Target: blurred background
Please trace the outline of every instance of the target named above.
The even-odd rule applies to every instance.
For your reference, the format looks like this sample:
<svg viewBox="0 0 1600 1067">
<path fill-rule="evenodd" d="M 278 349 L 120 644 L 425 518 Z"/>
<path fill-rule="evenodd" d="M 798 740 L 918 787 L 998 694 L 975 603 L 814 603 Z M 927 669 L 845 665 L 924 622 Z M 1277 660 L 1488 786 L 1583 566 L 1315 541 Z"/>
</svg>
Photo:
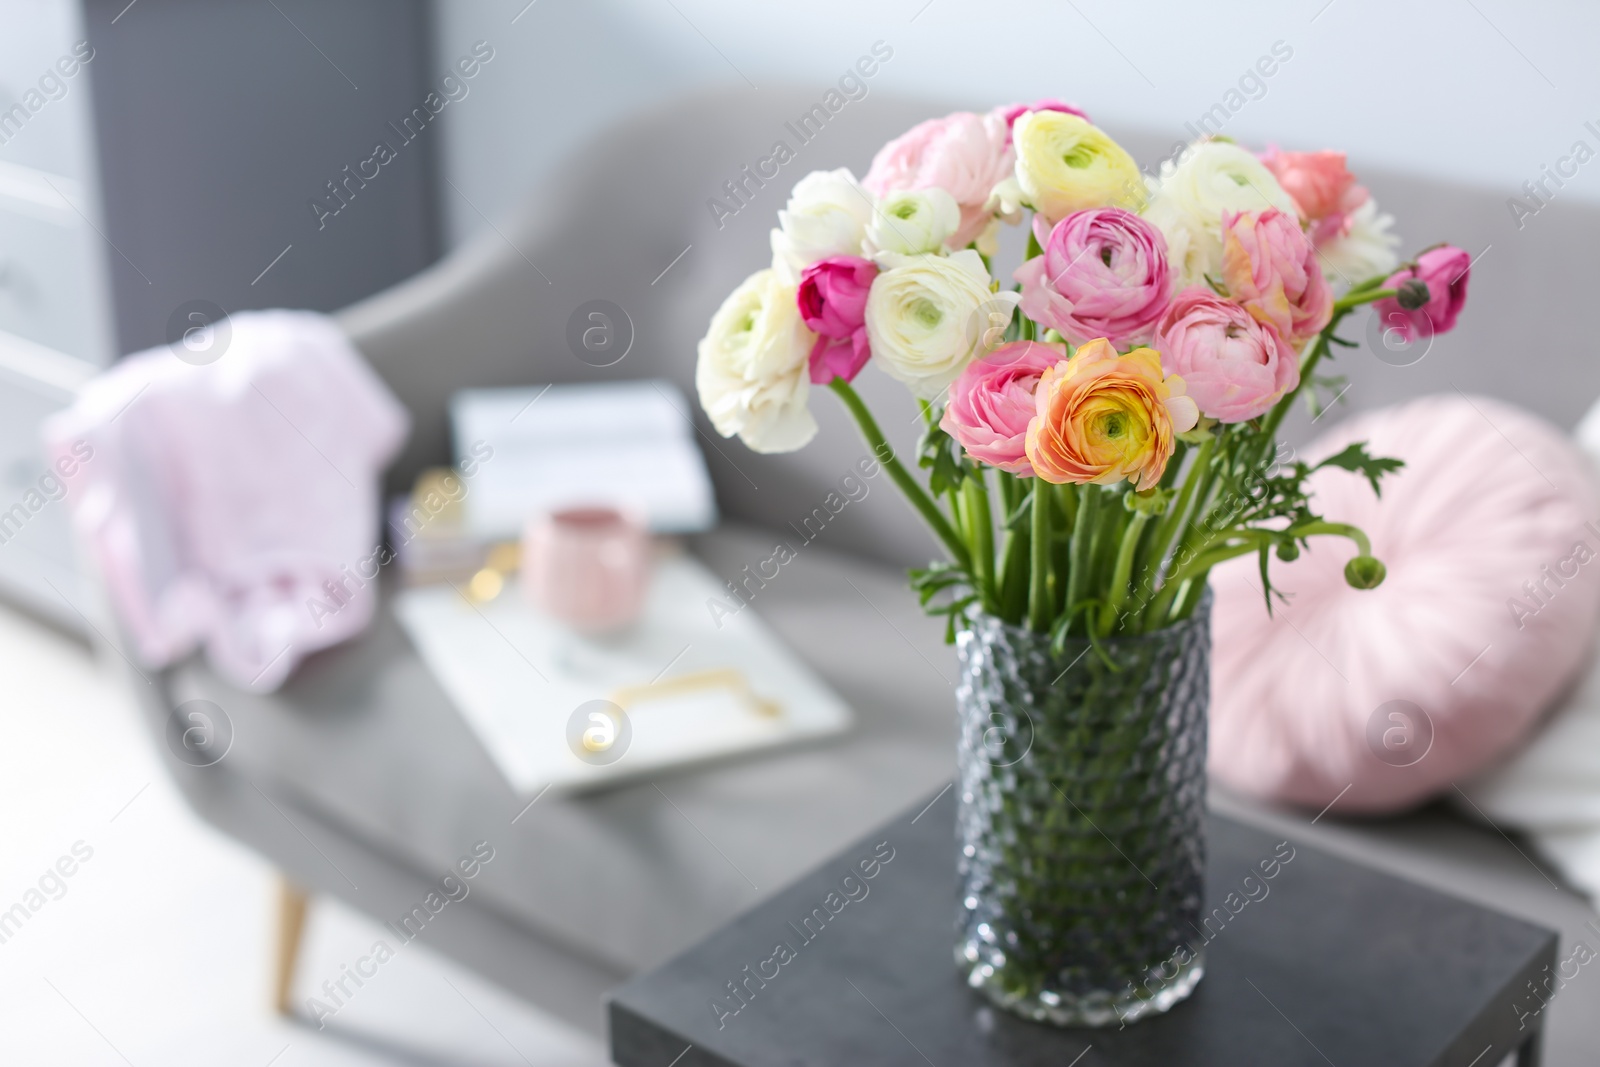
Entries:
<svg viewBox="0 0 1600 1067">
<path fill-rule="evenodd" d="M 1578 140 L 1600 145 L 1600 6 L 1496 0 L 979 3 L 978 0 L 0 0 L 0 498 L 15 499 L 39 476 L 39 430 L 86 379 L 127 353 L 171 341 L 198 307 L 205 318 L 272 306 L 337 312 L 508 226 L 527 199 L 601 149 L 628 162 L 634 210 L 651 202 L 663 130 L 630 155 L 614 124 L 656 113 L 681 126 L 686 144 L 729 100 L 763 115 L 764 102 L 816 98 L 878 41 L 893 50 L 869 84 L 868 102 L 916 101 L 921 112 L 1058 96 L 1085 105 L 1100 125 L 1159 160 L 1220 105 L 1227 117 L 1222 133 L 1255 145 L 1343 149 L 1386 208 L 1405 206 L 1398 229 L 1456 240 L 1483 259 L 1479 281 L 1514 307 L 1518 286 L 1592 285 L 1592 249 L 1568 225 L 1600 200 L 1600 162 L 1549 177 Z M 266 1010 L 272 870 L 253 853 L 199 822 L 169 781 L 122 685 L 96 668 L 88 646 L 106 622 L 75 561 L 63 508 L 48 509 L 0 549 L 0 900 L 10 901 L 73 841 L 94 850 L 66 894 L 0 950 L 0 1059 L 17 1063 L 605 1062 L 598 1041 L 425 951 L 396 964 L 405 971 L 361 1002 L 359 1042 L 278 1020 Z M 678 269 L 698 280 L 680 299 L 683 319 L 702 322 L 752 261 L 782 197 L 772 190 L 737 220 L 738 245 L 707 249 L 709 214 L 684 222 L 697 247 Z M 1563 385 L 1476 359 L 1462 384 L 1518 400 L 1570 429 L 1600 388 L 1600 369 Z M 318 911 L 305 950 L 316 974 L 333 970 L 372 938 L 371 921 L 340 905 Z M 1419 213 L 1439 188 L 1477 205 L 1471 243 Z M 606 260 L 659 280 L 676 262 L 674 245 L 603 249 Z M 1570 318 L 1539 323 L 1529 348 L 1588 341 L 1588 307 L 1574 306 Z M 920 534 L 886 552 L 861 517 L 836 543 L 897 560 L 926 554 Z M 869 161 L 822 142 L 792 171 L 850 165 L 859 175 Z M 1429 367 L 1403 385 L 1372 383 L 1370 401 L 1452 384 Z M 1515 345 L 1479 306 L 1475 340 L 1453 336 L 1440 344 Z M 556 354 L 530 350 L 522 381 L 562 380 Z M 382 140 L 399 147 L 375 179 L 350 176 Z M 1555 249 L 1585 275 L 1562 282 L 1532 269 Z M 604 212 L 579 186 L 560 185 L 570 199 L 550 211 Z M 426 124 L 399 129 L 430 92 L 448 99 Z M 686 386 L 694 352 L 660 352 Z M 738 475 L 709 457 L 719 491 L 738 492 Z M 1275 73 L 1242 81 L 1264 55 L 1278 57 Z M 720 255 L 725 265 L 708 273 L 695 259 Z M 472 76 L 442 80 L 473 58 Z"/>
</svg>

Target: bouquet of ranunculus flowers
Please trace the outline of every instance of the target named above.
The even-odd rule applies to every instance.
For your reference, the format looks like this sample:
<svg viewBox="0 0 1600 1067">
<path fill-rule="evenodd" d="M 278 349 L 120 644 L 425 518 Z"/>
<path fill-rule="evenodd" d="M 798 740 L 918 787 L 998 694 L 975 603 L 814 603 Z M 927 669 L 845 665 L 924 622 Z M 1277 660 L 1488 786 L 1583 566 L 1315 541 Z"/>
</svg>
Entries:
<svg viewBox="0 0 1600 1067">
<path fill-rule="evenodd" d="M 772 234 L 773 264 L 748 278 L 716 312 L 700 348 L 696 384 L 716 430 L 764 453 L 798 449 L 817 429 L 807 407 L 810 384 L 827 385 L 841 398 L 950 557 L 913 577 L 931 611 L 950 613 L 952 628 L 975 610 L 1064 639 L 1150 632 L 1188 617 L 1213 564 L 1248 552 L 1289 561 L 1313 535 L 1344 535 L 1359 547 L 1345 572 L 1352 586 L 1372 588 L 1385 574 L 1360 530 L 1317 516 L 1302 487 L 1310 466 L 1279 461 L 1274 435 L 1297 395 L 1313 395 L 1343 316 L 1373 302 L 1391 335 L 1413 338 L 1451 329 L 1464 299 L 1470 262 L 1462 250 L 1440 245 L 1399 266 L 1389 224 L 1337 152 L 1251 152 L 1223 137 L 1192 143 L 1148 180 L 1122 148 L 1072 105 L 1047 101 L 925 121 L 880 150 L 862 182 L 845 169 L 809 174 L 798 183 Z M 925 489 L 894 454 L 850 383 L 869 361 L 911 388 L 928 425 L 918 460 L 929 472 Z M 1004 289 L 993 265 L 1000 224 L 1029 225 L 1027 256 Z M 1359 445 L 1323 461 L 1377 479 L 1400 463 L 1371 456 Z"/>
<path fill-rule="evenodd" d="M 1358 589 L 1378 585 L 1385 573 L 1361 530 L 1317 515 L 1305 481 L 1318 466 L 1341 467 L 1373 483 L 1401 465 L 1354 444 L 1314 466 L 1279 454 L 1275 435 L 1297 396 L 1316 397 L 1343 318 L 1372 302 L 1388 338 L 1414 340 L 1453 328 L 1465 296 L 1470 257 L 1444 245 L 1397 264 L 1389 224 L 1337 152 L 1251 152 L 1222 137 L 1191 144 L 1147 180 L 1127 153 L 1074 107 L 1050 100 L 926 121 L 881 149 L 861 183 L 843 169 L 802 178 L 772 232 L 773 265 L 748 278 L 716 312 L 699 350 L 698 391 L 715 428 L 765 453 L 800 448 L 815 432 L 808 387 L 825 383 L 846 405 L 887 470 L 942 543 L 949 557 L 911 576 L 924 604 L 958 630 L 958 962 L 969 984 L 1016 1013 L 1065 1025 L 1111 1025 L 1165 1010 L 1188 995 L 1204 973 L 1204 797 L 1209 668 L 1208 571 L 1222 560 L 1256 553 L 1269 609 L 1271 556 L 1292 561 L 1314 536 L 1340 535 L 1357 546 L 1344 575 Z M 851 383 L 868 362 L 907 385 L 922 407 L 924 486 L 892 450 Z M 1028 223 L 1027 252 L 1005 288 L 995 274 L 999 226 Z"/>
</svg>

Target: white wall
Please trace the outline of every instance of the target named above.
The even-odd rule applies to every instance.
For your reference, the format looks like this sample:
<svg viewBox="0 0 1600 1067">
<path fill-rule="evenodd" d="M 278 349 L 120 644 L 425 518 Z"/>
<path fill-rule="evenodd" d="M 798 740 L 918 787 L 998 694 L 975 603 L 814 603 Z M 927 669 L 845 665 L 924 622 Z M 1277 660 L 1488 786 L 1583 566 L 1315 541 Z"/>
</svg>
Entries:
<svg viewBox="0 0 1600 1067">
<path fill-rule="evenodd" d="M 1591 54 L 1600 37 L 1600 5 L 1561 0 L 1536 5 L 1505 0 L 1216 0 L 1135 4 L 1106 0 L 1001 3 L 988 0 L 817 0 L 802 5 L 753 0 L 536 0 L 437 0 L 440 68 L 483 38 L 496 48 L 496 58 L 473 83 L 472 95 L 446 113 L 443 172 L 462 194 L 443 186 L 447 241 L 452 244 L 483 226 L 474 207 L 492 218 L 592 130 L 644 101 L 711 84 L 736 86 L 830 82 L 880 37 L 895 49 L 895 58 L 872 83 L 872 91 L 924 95 L 980 110 L 1000 101 L 1053 95 L 1077 102 L 1113 133 L 1126 124 L 1182 135 L 1184 125 L 1218 102 L 1277 40 L 1294 54 L 1229 121 L 1225 133 L 1256 145 L 1271 140 L 1293 148 L 1339 147 L 1349 151 L 1353 167 L 1381 165 L 1501 190 L 1508 198 L 1583 139 L 1599 152 L 1600 132 L 1600 67 Z M 1581 168 L 1557 197 L 1600 199 L 1600 160 Z"/>
</svg>

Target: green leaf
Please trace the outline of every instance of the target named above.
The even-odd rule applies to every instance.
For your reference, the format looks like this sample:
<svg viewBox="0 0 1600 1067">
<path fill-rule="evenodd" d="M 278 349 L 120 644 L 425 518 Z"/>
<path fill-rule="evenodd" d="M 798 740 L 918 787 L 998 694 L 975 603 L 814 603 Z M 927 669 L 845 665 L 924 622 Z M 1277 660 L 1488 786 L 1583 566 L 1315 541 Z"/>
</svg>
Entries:
<svg viewBox="0 0 1600 1067">
<path fill-rule="evenodd" d="M 1374 457 L 1366 452 L 1366 442 L 1356 442 L 1318 464 L 1312 470 L 1330 466 L 1361 474 L 1367 478 L 1377 496 L 1381 497 L 1380 478 L 1384 475 L 1402 469 L 1405 461 L 1386 457 Z"/>
<path fill-rule="evenodd" d="M 936 496 L 957 490 L 971 469 L 956 442 L 939 425 L 937 421 L 931 421 L 918 444 L 919 466 L 929 470 L 929 489 Z"/>
<path fill-rule="evenodd" d="M 1264 542 L 1259 549 L 1259 569 L 1266 609 L 1270 618 L 1273 612 L 1272 597 L 1272 588 L 1269 573 L 1269 543 Z"/>
</svg>

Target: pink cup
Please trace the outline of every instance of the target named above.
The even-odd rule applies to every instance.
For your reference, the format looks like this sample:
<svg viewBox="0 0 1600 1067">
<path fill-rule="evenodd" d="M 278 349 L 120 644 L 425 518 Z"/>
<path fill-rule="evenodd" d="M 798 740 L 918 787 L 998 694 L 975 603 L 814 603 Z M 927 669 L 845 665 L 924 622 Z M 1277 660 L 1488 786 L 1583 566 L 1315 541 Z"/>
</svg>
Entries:
<svg viewBox="0 0 1600 1067">
<path fill-rule="evenodd" d="M 649 585 L 650 544 L 646 528 L 637 517 L 612 507 L 590 506 L 564 509 L 532 519 L 524 530 L 521 580 L 525 594 L 537 607 L 582 633 L 597 634 L 622 628 L 639 618 Z"/>
</svg>

